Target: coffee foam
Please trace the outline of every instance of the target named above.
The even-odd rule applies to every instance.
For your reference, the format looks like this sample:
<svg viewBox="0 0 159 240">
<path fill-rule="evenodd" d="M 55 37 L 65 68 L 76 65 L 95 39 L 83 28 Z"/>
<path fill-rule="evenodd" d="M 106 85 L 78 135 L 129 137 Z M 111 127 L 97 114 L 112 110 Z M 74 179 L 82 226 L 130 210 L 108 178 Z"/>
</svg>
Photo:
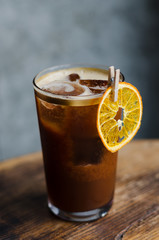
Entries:
<svg viewBox="0 0 159 240">
<path fill-rule="evenodd" d="M 70 84 L 66 84 L 68 83 L 66 82 L 71 83 L 68 76 L 73 73 L 75 73 L 79 75 L 81 80 L 84 79 L 90 79 L 95 80 L 93 79 L 107 80 L 108 78 L 108 72 L 109 71 L 105 70 L 90 68 L 71 68 L 69 69 L 65 69 L 52 72 L 46 74 L 38 78 L 37 83 L 36 83 L 39 88 L 43 89 L 47 89 L 53 87 L 55 87 L 57 91 L 59 87 L 59 90 L 62 86 L 63 87 L 65 88 L 65 92 L 70 92 L 74 91 L 74 87 Z M 92 95 L 91 91 L 90 90 L 87 86 L 81 85 L 77 79 L 76 82 L 84 91 L 79 95 Z"/>
</svg>

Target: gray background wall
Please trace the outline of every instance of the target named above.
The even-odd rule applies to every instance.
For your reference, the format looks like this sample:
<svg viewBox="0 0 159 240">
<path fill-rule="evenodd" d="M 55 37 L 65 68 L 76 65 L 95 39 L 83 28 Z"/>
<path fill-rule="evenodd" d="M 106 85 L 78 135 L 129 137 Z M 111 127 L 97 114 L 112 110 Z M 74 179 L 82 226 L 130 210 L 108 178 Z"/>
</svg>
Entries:
<svg viewBox="0 0 159 240">
<path fill-rule="evenodd" d="M 44 0 L 1 0 L 0 3 L 0 160 L 40 150 L 40 144 L 36 113 L 32 85 L 32 79 L 35 74 L 47 67 L 54 65 L 69 63 L 79 63 L 83 62 L 105 64 L 118 66 L 125 75 L 127 81 L 133 83 L 140 91 L 143 97 L 144 107 L 144 114 L 141 129 L 135 138 L 159 138 L 159 133 L 158 120 L 159 116 L 158 109 L 159 94 L 158 67 L 158 53 L 159 3 L 157 0 L 107 0 L 109 1 L 101 0 Z"/>
</svg>

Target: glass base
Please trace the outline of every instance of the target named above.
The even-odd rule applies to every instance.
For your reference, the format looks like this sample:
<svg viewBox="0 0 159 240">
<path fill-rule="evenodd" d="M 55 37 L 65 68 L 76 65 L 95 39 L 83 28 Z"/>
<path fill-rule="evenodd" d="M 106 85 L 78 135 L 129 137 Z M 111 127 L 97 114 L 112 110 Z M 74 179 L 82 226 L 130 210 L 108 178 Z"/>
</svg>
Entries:
<svg viewBox="0 0 159 240">
<path fill-rule="evenodd" d="M 100 208 L 93 210 L 81 212 L 67 212 L 59 209 L 49 202 L 48 201 L 48 206 L 52 213 L 57 216 L 63 219 L 68 221 L 83 222 L 91 221 L 96 220 L 100 218 L 105 216 L 108 212 L 112 205 L 112 201 L 111 200 L 108 204 Z"/>
</svg>

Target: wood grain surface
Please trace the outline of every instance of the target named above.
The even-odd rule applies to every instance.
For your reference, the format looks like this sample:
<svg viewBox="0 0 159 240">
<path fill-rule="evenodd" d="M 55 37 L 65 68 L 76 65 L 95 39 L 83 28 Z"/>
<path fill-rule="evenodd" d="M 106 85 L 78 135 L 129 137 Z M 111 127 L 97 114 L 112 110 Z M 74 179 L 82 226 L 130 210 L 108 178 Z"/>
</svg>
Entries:
<svg viewBox="0 0 159 240">
<path fill-rule="evenodd" d="M 67 239 L 72 240 L 77 239 L 97 239 L 101 240 L 105 239 L 112 240 L 112 239 L 119 240 L 159 240 L 159 140 L 137 140 L 131 142 L 120 151 L 119 156 L 117 173 L 116 188 L 113 206 L 106 217 L 89 223 L 74 223 L 61 220 L 51 214 L 47 207 L 47 199 L 42 158 L 41 153 L 36 153 L 4 161 L 0 165 L 0 239 L 6 240 L 19 239 L 24 239 L 28 240 L 33 239 Z"/>
</svg>

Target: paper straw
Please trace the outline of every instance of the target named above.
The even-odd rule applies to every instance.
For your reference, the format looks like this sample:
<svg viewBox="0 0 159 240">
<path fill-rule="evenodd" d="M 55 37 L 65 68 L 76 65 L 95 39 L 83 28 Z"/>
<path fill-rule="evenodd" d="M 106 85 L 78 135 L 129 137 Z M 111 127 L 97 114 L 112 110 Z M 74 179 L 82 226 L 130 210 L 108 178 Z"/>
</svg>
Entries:
<svg viewBox="0 0 159 240">
<path fill-rule="evenodd" d="M 116 102 L 118 98 L 118 88 L 120 76 L 120 69 L 117 69 L 115 72 L 115 77 L 113 87 L 113 98 L 114 102 Z"/>
<path fill-rule="evenodd" d="M 109 68 L 108 81 L 108 86 L 111 86 L 114 82 L 115 73 L 115 69 L 114 66 L 110 66 Z"/>
</svg>

